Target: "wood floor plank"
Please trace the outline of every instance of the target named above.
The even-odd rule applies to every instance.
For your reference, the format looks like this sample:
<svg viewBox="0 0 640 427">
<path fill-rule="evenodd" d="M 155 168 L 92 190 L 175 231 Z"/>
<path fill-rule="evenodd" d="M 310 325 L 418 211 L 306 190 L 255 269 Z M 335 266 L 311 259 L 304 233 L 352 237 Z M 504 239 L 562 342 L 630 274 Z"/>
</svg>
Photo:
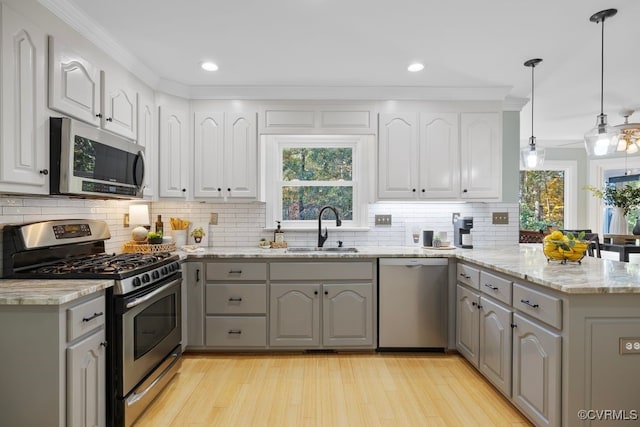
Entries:
<svg viewBox="0 0 640 427">
<path fill-rule="evenodd" d="M 192 354 L 186 353 L 179 373 L 136 423 L 137 427 L 156 426 L 305 426 L 322 427 L 326 426 L 373 427 L 400 426 L 532 426 L 525 417 L 469 364 L 457 354 L 402 353 L 326 354 Z"/>
</svg>

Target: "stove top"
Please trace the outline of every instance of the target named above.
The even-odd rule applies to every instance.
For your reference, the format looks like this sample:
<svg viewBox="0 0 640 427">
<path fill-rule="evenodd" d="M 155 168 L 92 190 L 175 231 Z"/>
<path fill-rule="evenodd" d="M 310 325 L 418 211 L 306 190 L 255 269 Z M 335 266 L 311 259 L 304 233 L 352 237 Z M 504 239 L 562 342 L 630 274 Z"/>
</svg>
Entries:
<svg viewBox="0 0 640 427">
<path fill-rule="evenodd" d="M 76 257 L 62 260 L 43 266 L 22 271 L 23 274 L 47 275 L 80 275 L 91 278 L 113 277 L 117 279 L 144 272 L 151 266 L 154 268 L 164 264 L 163 260 L 175 261 L 177 257 L 168 252 L 163 252 L 154 254 L 98 254 Z"/>
</svg>

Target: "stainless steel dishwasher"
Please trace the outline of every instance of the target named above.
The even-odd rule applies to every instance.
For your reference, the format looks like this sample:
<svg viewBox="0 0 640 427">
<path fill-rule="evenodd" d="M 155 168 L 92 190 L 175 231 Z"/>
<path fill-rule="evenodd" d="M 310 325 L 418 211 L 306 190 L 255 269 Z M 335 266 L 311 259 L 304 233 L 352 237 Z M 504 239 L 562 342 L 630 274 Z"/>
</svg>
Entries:
<svg viewBox="0 0 640 427">
<path fill-rule="evenodd" d="M 448 258 L 384 258 L 379 260 L 379 349 L 444 349 L 447 345 L 447 319 L 446 300 L 448 284 Z"/>
</svg>

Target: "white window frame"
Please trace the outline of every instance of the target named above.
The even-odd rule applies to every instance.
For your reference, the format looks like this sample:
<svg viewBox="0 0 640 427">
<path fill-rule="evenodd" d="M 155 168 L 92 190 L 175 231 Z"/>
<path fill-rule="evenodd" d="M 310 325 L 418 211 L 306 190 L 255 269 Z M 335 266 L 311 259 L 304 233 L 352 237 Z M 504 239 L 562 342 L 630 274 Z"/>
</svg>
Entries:
<svg viewBox="0 0 640 427">
<path fill-rule="evenodd" d="M 296 183 L 294 181 L 282 181 L 282 150 L 286 148 L 352 148 L 352 181 L 347 181 L 353 185 L 353 220 L 345 220 L 341 217 L 342 223 L 340 230 L 346 231 L 350 230 L 354 231 L 367 229 L 367 204 L 370 191 L 368 186 L 370 169 L 370 164 L 375 164 L 368 161 L 370 143 L 371 139 L 369 135 L 264 135 L 261 145 L 261 166 L 263 179 L 262 192 L 266 204 L 265 229 L 274 229 L 277 221 L 282 221 L 282 226 L 288 230 L 306 230 L 317 229 L 318 222 L 309 220 L 289 221 L 282 220 L 282 187 Z M 335 219 L 332 214 L 325 214 L 322 219 L 323 225 L 331 228 L 335 228 Z M 324 185 L 327 181 L 305 181 L 306 184 Z M 337 186 L 346 185 L 346 182 L 336 181 L 331 184 Z"/>
<path fill-rule="evenodd" d="M 577 229 L 577 223 L 577 167 L 578 169 L 577 161 L 567 160 L 545 160 L 542 166 L 534 168 L 532 170 L 539 170 L 562 171 L 564 172 L 564 229 Z M 523 171 L 526 169 L 520 169 Z"/>
</svg>

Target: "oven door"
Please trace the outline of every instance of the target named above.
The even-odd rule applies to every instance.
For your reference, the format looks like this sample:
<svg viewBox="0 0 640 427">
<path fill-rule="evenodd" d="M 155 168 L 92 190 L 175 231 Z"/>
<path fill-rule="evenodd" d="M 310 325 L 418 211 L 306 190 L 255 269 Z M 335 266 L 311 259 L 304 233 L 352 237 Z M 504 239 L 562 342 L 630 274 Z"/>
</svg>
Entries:
<svg viewBox="0 0 640 427">
<path fill-rule="evenodd" d="M 122 398 L 126 395 L 164 360 L 174 348 L 181 343 L 181 288 L 182 278 L 179 272 L 175 277 L 145 290 L 124 296 L 121 301 L 122 317 L 122 352 L 121 356 L 122 370 Z"/>
</svg>

